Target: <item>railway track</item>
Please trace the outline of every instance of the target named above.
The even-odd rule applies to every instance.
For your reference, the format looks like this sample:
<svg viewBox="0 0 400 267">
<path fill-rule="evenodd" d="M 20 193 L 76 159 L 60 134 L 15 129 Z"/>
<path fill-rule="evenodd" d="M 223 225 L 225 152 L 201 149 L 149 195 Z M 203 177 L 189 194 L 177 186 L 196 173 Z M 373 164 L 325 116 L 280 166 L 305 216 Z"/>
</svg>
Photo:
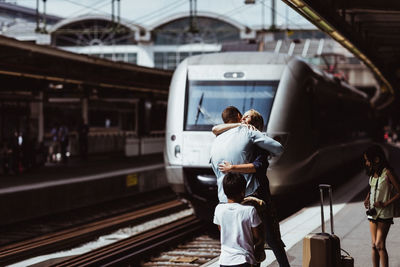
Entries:
<svg viewBox="0 0 400 267">
<path fill-rule="evenodd" d="M 31 257 L 60 250 L 64 250 L 85 242 L 92 240 L 100 235 L 104 234 L 129 225 L 136 224 L 145 220 L 187 208 L 187 205 L 182 202 L 177 200 L 173 200 L 160 204 L 149 207 L 100 220 L 90 223 L 70 228 L 60 231 L 51 233 L 27 240 L 7 245 L 0 247 L 0 266 L 6 265 L 24 260 Z"/>
<path fill-rule="evenodd" d="M 187 239 L 192 236 L 200 233 L 204 231 L 204 223 L 197 219 L 194 215 L 190 215 L 178 220 L 147 231 L 142 232 L 133 236 L 81 255 L 70 258 L 51 266 L 63 267 L 82 266 L 141 266 L 141 261 L 145 258 L 151 256 L 156 251 L 174 245 Z"/>
<path fill-rule="evenodd" d="M 141 266 L 146 267 L 174 266 L 185 267 L 197 267 L 202 265 L 212 260 L 220 255 L 220 241 L 207 235 L 202 235 L 195 238 L 195 239 L 184 244 L 179 245 L 173 249 L 163 252 L 156 256 L 151 257 L 148 261 L 142 263 Z"/>
</svg>

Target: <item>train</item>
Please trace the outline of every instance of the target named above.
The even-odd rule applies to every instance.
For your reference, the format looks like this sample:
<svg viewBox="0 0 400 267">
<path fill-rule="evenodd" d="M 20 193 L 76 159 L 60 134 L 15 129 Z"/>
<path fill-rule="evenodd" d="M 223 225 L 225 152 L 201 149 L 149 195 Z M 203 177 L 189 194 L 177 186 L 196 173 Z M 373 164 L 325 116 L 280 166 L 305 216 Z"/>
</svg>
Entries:
<svg viewBox="0 0 400 267">
<path fill-rule="evenodd" d="M 209 219 L 218 200 L 216 178 L 210 166 L 210 150 L 215 137 L 211 130 L 214 125 L 222 123 L 221 114 L 225 107 L 232 105 L 236 107 L 243 113 L 252 108 L 260 112 L 264 119 L 264 130 L 266 135 L 280 141 L 285 150 L 281 156 L 272 158 L 267 172 L 272 196 L 289 194 L 313 182 L 325 173 L 346 163 L 361 157 L 362 152 L 372 141 L 374 111 L 367 94 L 349 85 L 344 81 L 319 69 L 300 58 L 283 54 L 264 52 L 226 52 L 189 57 L 180 64 L 175 71 L 171 82 L 167 108 L 166 137 L 164 157 L 168 182 L 173 190 L 182 197 L 190 200 L 197 215 L 202 218 Z"/>
</svg>

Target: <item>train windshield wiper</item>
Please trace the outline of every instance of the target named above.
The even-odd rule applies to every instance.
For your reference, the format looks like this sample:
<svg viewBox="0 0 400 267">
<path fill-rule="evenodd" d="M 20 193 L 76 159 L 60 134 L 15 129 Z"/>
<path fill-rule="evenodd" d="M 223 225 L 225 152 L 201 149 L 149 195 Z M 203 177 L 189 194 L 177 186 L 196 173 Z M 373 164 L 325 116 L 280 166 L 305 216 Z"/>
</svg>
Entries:
<svg viewBox="0 0 400 267">
<path fill-rule="evenodd" d="M 199 102 L 197 106 L 197 112 L 195 120 L 195 124 L 196 126 L 199 118 L 200 113 L 204 116 L 205 114 L 203 110 L 202 109 L 202 104 L 204 96 L 204 92 L 203 92 L 200 98 Z"/>
<path fill-rule="evenodd" d="M 194 125 L 198 125 L 197 124 L 201 113 L 202 115 L 208 123 L 212 124 L 216 124 L 216 122 L 215 120 L 208 112 L 203 106 L 204 92 L 203 92 L 200 98 L 199 102 L 197 106 L 197 112 Z"/>
</svg>

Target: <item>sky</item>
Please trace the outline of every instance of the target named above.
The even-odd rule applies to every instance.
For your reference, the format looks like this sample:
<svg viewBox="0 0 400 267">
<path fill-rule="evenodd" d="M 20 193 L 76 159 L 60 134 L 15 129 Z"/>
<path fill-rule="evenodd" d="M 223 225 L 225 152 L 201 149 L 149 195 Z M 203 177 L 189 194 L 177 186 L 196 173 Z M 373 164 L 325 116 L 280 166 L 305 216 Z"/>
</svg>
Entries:
<svg viewBox="0 0 400 267">
<path fill-rule="evenodd" d="M 255 0 L 256 3 L 251 5 L 245 4 L 245 0 L 197 0 L 197 12 L 205 11 L 219 14 L 226 16 L 252 28 L 260 28 L 264 25 L 267 29 L 271 24 L 271 12 L 272 0 Z M 160 21 L 164 20 L 173 14 L 184 12 L 190 13 L 190 0 L 120 0 L 121 12 L 121 18 L 133 23 L 147 27 L 151 27 L 155 25 Z M 46 13 L 63 17 L 68 18 L 74 17 L 85 14 L 99 14 L 111 16 L 112 0 L 46 0 Z M 280 0 L 276 0 L 276 26 L 283 28 L 290 28 L 305 29 L 314 28 L 311 24 Z M 32 8 L 36 8 L 36 0 L 5 0 L 8 2 Z M 39 10 L 43 12 L 43 0 L 39 0 Z M 115 9 L 117 8 L 117 4 L 115 4 Z"/>
</svg>

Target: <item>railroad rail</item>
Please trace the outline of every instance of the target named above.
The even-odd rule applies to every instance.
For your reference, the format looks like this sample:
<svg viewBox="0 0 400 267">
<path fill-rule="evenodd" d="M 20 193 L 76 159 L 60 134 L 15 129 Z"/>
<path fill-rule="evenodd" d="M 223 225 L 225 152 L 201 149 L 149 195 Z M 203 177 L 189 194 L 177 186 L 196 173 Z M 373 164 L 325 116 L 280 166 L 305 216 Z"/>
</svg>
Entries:
<svg viewBox="0 0 400 267">
<path fill-rule="evenodd" d="M 44 235 L 24 241 L 11 244 L 0 247 L 0 264 L 1 266 L 21 261 L 30 257 L 46 253 L 67 249 L 95 238 L 102 234 L 108 233 L 114 230 L 158 216 L 187 208 L 186 204 L 177 200 L 167 202 L 149 207 L 115 216 L 105 219 L 71 228 L 56 232 Z"/>
<path fill-rule="evenodd" d="M 204 223 L 197 219 L 193 214 L 176 221 L 174 221 L 154 229 L 148 230 L 133 236 L 78 256 L 67 259 L 52 266 L 62 267 L 83 266 L 134 266 L 138 265 L 142 259 L 149 256 L 154 253 L 155 250 L 170 246 L 188 238 L 188 237 L 199 233 L 204 230 Z"/>
<path fill-rule="evenodd" d="M 169 266 L 192 267 L 197 267 L 209 262 L 219 256 L 221 247 L 220 242 L 218 239 L 211 237 L 207 235 L 201 235 L 190 241 L 184 244 L 179 245 L 173 249 L 163 252 L 159 255 L 151 257 L 148 261 L 141 264 L 142 267 L 150 267 Z"/>
</svg>

